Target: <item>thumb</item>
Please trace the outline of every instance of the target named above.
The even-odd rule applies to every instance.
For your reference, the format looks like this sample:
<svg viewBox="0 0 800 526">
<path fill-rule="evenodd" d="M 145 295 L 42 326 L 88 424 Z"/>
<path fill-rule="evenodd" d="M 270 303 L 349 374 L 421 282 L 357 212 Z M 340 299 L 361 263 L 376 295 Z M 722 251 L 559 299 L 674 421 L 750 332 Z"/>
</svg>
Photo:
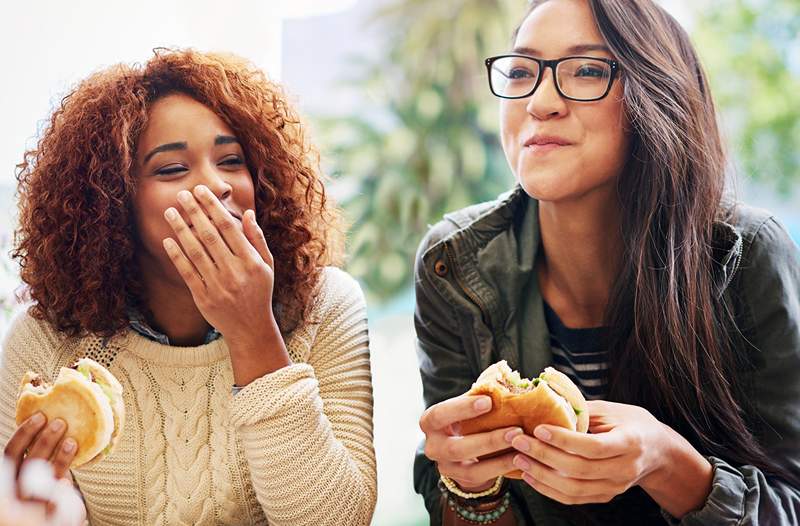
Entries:
<svg viewBox="0 0 800 526">
<path fill-rule="evenodd" d="M 262 258 L 270 267 L 274 269 L 274 264 L 273 257 L 270 251 L 262 230 L 256 220 L 255 213 L 251 210 L 247 210 L 243 217 L 243 227 L 245 235 L 250 242 Z"/>
</svg>

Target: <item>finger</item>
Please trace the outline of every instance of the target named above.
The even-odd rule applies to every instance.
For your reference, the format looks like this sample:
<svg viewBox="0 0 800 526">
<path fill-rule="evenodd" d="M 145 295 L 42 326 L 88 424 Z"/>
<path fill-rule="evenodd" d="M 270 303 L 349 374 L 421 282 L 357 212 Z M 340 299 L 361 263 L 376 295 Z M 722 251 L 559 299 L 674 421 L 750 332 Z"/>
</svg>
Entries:
<svg viewBox="0 0 800 526">
<path fill-rule="evenodd" d="M 16 472 L 23 459 L 25 452 L 29 447 L 39 432 L 45 425 L 47 421 L 46 417 L 41 413 L 36 413 L 21 424 L 10 438 L 4 450 L 4 455 L 10 459 L 13 464 Z"/>
<path fill-rule="evenodd" d="M 194 266 L 186 256 L 181 248 L 173 238 L 167 238 L 162 241 L 165 250 L 179 274 L 188 287 L 195 298 L 206 290 L 206 286 L 205 282 Z"/>
<path fill-rule="evenodd" d="M 243 224 L 246 237 L 261 257 L 270 267 L 274 269 L 274 260 L 262 230 L 257 222 L 255 214 L 251 209 L 245 212 Z"/>
<path fill-rule="evenodd" d="M 437 463 L 439 473 L 455 480 L 460 486 L 467 487 L 477 487 L 517 469 L 513 464 L 513 460 L 516 454 L 512 453 L 508 453 L 503 455 L 475 462 L 457 462 L 445 461 Z"/>
<path fill-rule="evenodd" d="M 611 478 L 618 473 L 620 469 L 618 457 L 611 459 L 589 459 L 570 453 L 546 443 L 540 440 L 523 434 L 514 437 L 511 444 L 514 449 L 538 461 L 545 465 L 573 478 L 589 480 L 599 480 Z"/>
<path fill-rule="evenodd" d="M 194 196 L 199 204 L 203 206 L 203 217 L 207 212 L 212 220 L 205 219 L 210 225 L 213 220 L 213 225 L 219 236 L 221 235 L 220 240 L 224 239 L 233 254 L 243 257 L 252 249 L 247 239 L 243 233 L 241 224 L 206 186 L 199 185 L 194 188 Z"/>
<path fill-rule="evenodd" d="M 221 226 L 211 219 L 203 203 L 191 192 L 184 190 L 178 193 L 178 201 L 186 213 L 194 229 L 195 237 L 199 240 L 213 260 L 218 264 L 233 255 L 233 252 L 226 242 L 221 233 L 221 228 L 235 228 L 235 225 L 226 226 L 228 225 Z M 217 197 L 212 197 L 215 201 Z M 211 194 L 210 190 L 206 193 Z"/>
<path fill-rule="evenodd" d="M 500 451 L 509 449 L 513 438 L 522 433 L 522 429 L 510 427 L 487 432 L 471 434 L 472 435 L 449 437 L 439 441 L 441 451 L 432 450 L 433 460 L 465 461 Z"/>
<path fill-rule="evenodd" d="M 541 425 L 534 430 L 534 436 L 540 440 L 565 451 L 579 455 L 586 458 L 593 459 L 614 458 L 625 454 L 629 447 L 628 440 L 623 433 L 613 431 L 595 434 L 583 433 L 555 426 Z"/>
<path fill-rule="evenodd" d="M 460 396 L 439 403 L 429 408 L 422 416 L 419 423 L 420 427 L 425 433 L 442 430 L 447 427 L 458 422 L 470 419 L 485 413 L 491 409 L 492 399 L 487 396 Z"/>
<path fill-rule="evenodd" d="M 69 437 L 64 439 L 60 445 L 56 450 L 52 462 L 54 472 L 54 476 L 58 479 L 65 477 L 68 472 L 69 467 L 77 453 L 77 443 L 73 438 Z"/>
<path fill-rule="evenodd" d="M 571 505 L 594 503 L 608 503 L 614 495 L 596 495 L 579 497 L 568 495 L 552 487 L 541 481 L 537 480 L 527 473 L 523 473 L 523 480 L 539 493 L 545 496 L 564 504 Z"/>
<path fill-rule="evenodd" d="M 542 482 L 566 495 L 574 497 L 588 497 L 601 495 L 622 493 L 626 488 L 622 487 L 622 483 L 610 479 L 592 480 L 576 479 L 547 466 L 528 456 L 519 454 L 514 457 L 512 465 L 528 474 L 536 480 Z"/>
<path fill-rule="evenodd" d="M 209 255 L 204 246 L 197 238 L 183 218 L 176 209 L 169 207 L 163 215 L 175 233 L 177 239 L 185 255 L 196 269 L 202 279 L 207 282 L 212 280 L 216 273 L 216 265 Z"/>
<path fill-rule="evenodd" d="M 31 446 L 29 448 L 27 458 L 33 458 L 45 460 L 49 460 L 53 455 L 67 429 L 66 423 L 61 418 L 55 418 L 48 426 L 41 430 Z"/>
</svg>

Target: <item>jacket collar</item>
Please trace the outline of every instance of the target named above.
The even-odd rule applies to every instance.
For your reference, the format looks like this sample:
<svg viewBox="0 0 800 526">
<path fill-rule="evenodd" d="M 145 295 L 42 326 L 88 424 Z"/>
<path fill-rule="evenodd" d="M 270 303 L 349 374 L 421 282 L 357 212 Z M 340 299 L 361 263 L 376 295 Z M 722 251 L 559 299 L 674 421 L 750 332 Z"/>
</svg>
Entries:
<svg viewBox="0 0 800 526">
<path fill-rule="evenodd" d="M 502 292 L 514 294 L 520 290 L 517 276 L 527 278 L 537 257 L 540 239 L 537 200 L 529 197 L 520 186 L 516 185 L 514 189 L 500 195 L 495 202 L 476 217 L 465 210 L 447 214 L 446 218 L 456 224 L 458 228 L 444 239 L 450 245 L 459 264 L 464 263 L 468 266 L 470 258 L 477 264 L 481 263 L 483 252 L 488 250 L 495 258 L 498 251 L 505 250 L 517 257 L 504 261 L 503 270 L 506 274 L 504 281 L 511 286 Z M 713 224 L 712 241 L 714 253 L 714 272 L 717 283 L 717 296 L 721 297 L 729 286 L 740 265 L 743 245 L 742 234 L 735 226 L 723 220 L 718 220 Z M 504 312 L 500 312 L 500 319 L 504 319 Z M 499 302 L 495 307 L 502 307 L 503 302 Z"/>
</svg>

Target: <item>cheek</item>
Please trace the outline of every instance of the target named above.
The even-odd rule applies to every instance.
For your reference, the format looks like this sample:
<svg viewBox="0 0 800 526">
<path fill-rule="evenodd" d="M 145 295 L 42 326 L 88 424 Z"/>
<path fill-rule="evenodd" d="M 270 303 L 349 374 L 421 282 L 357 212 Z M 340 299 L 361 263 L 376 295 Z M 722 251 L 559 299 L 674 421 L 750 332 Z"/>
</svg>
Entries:
<svg viewBox="0 0 800 526">
<path fill-rule="evenodd" d="M 501 140 L 502 146 L 508 160 L 512 167 L 516 165 L 516 159 L 521 151 L 519 134 L 526 114 L 524 106 L 520 106 L 519 101 L 511 100 L 502 100 L 500 104 L 500 118 Z"/>
<path fill-rule="evenodd" d="M 251 176 L 243 177 L 236 181 L 233 186 L 233 192 L 236 200 L 239 205 L 246 209 L 255 209 L 255 187 Z"/>
<path fill-rule="evenodd" d="M 134 206 L 136 217 L 136 224 L 140 239 L 148 246 L 156 244 L 160 245 L 163 238 L 169 236 L 172 231 L 163 215 L 165 210 L 171 206 L 177 208 L 177 202 L 174 195 L 167 195 L 162 192 L 156 192 L 151 188 L 140 188 Z"/>
<path fill-rule="evenodd" d="M 623 168 L 627 159 L 629 138 L 622 120 L 621 107 L 611 107 L 605 108 L 595 108 L 600 111 L 588 114 L 584 120 L 584 127 L 588 141 L 584 160 L 588 166 L 596 166 L 598 170 L 609 176 L 616 176 Z"/>
</svg>

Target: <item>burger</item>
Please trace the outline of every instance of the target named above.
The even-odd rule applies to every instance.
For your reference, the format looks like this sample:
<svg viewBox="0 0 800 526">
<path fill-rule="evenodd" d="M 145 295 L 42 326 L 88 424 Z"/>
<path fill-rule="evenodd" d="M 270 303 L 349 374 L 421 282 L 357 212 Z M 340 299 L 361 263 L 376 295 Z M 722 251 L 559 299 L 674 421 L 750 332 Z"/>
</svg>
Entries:
<svg viewBox="0 0 800 526">
<path fill-rule="evenodd" d="M 462 435 L 485 432 L 506 427 L 521 427 L 525 434 L 532 436 L 534 430 L 538 425 L 545 424 L 562 427 L 570 430 L 584 433 L 588 431 L 589 415 L 586 401 L 578 387 L 564 374 L 551 367 L 547 367 L 538 377 L 531 379 L 522 378 L 518 372 L 511 369 L 505 360 L 495 363 L 484 370 L 466 394 L 471 395 L 484 395 L 492 398 L 492 407 L 489 412 L 474 418 L 461 422 L 460 431 Z M 521 478 L 521 472 L 517 470 L 505 475 L 510 478 Z M 504 453 L 500 452 L 492 456 Z"/>
<path fill-rule="evenodd" d="M 124 426 L 125 411 L 121 384 L 106 368 L 91 359 L 83 358 L 70 367 L 62 367 L 54 383 L 50 385 L 38 374 L 28 371 L 22 378 L 16 406 L 16 424 L 20 425 L 35 413 L 42 412 L 49 422 L 58 417 L 65 422 L 67 429 L 64 438 L 70 437 L 77 442 L 77 453 L 70 466 L 76 468 L 97 463 L 111 453 L 118 441 Z"/>
</svg>

